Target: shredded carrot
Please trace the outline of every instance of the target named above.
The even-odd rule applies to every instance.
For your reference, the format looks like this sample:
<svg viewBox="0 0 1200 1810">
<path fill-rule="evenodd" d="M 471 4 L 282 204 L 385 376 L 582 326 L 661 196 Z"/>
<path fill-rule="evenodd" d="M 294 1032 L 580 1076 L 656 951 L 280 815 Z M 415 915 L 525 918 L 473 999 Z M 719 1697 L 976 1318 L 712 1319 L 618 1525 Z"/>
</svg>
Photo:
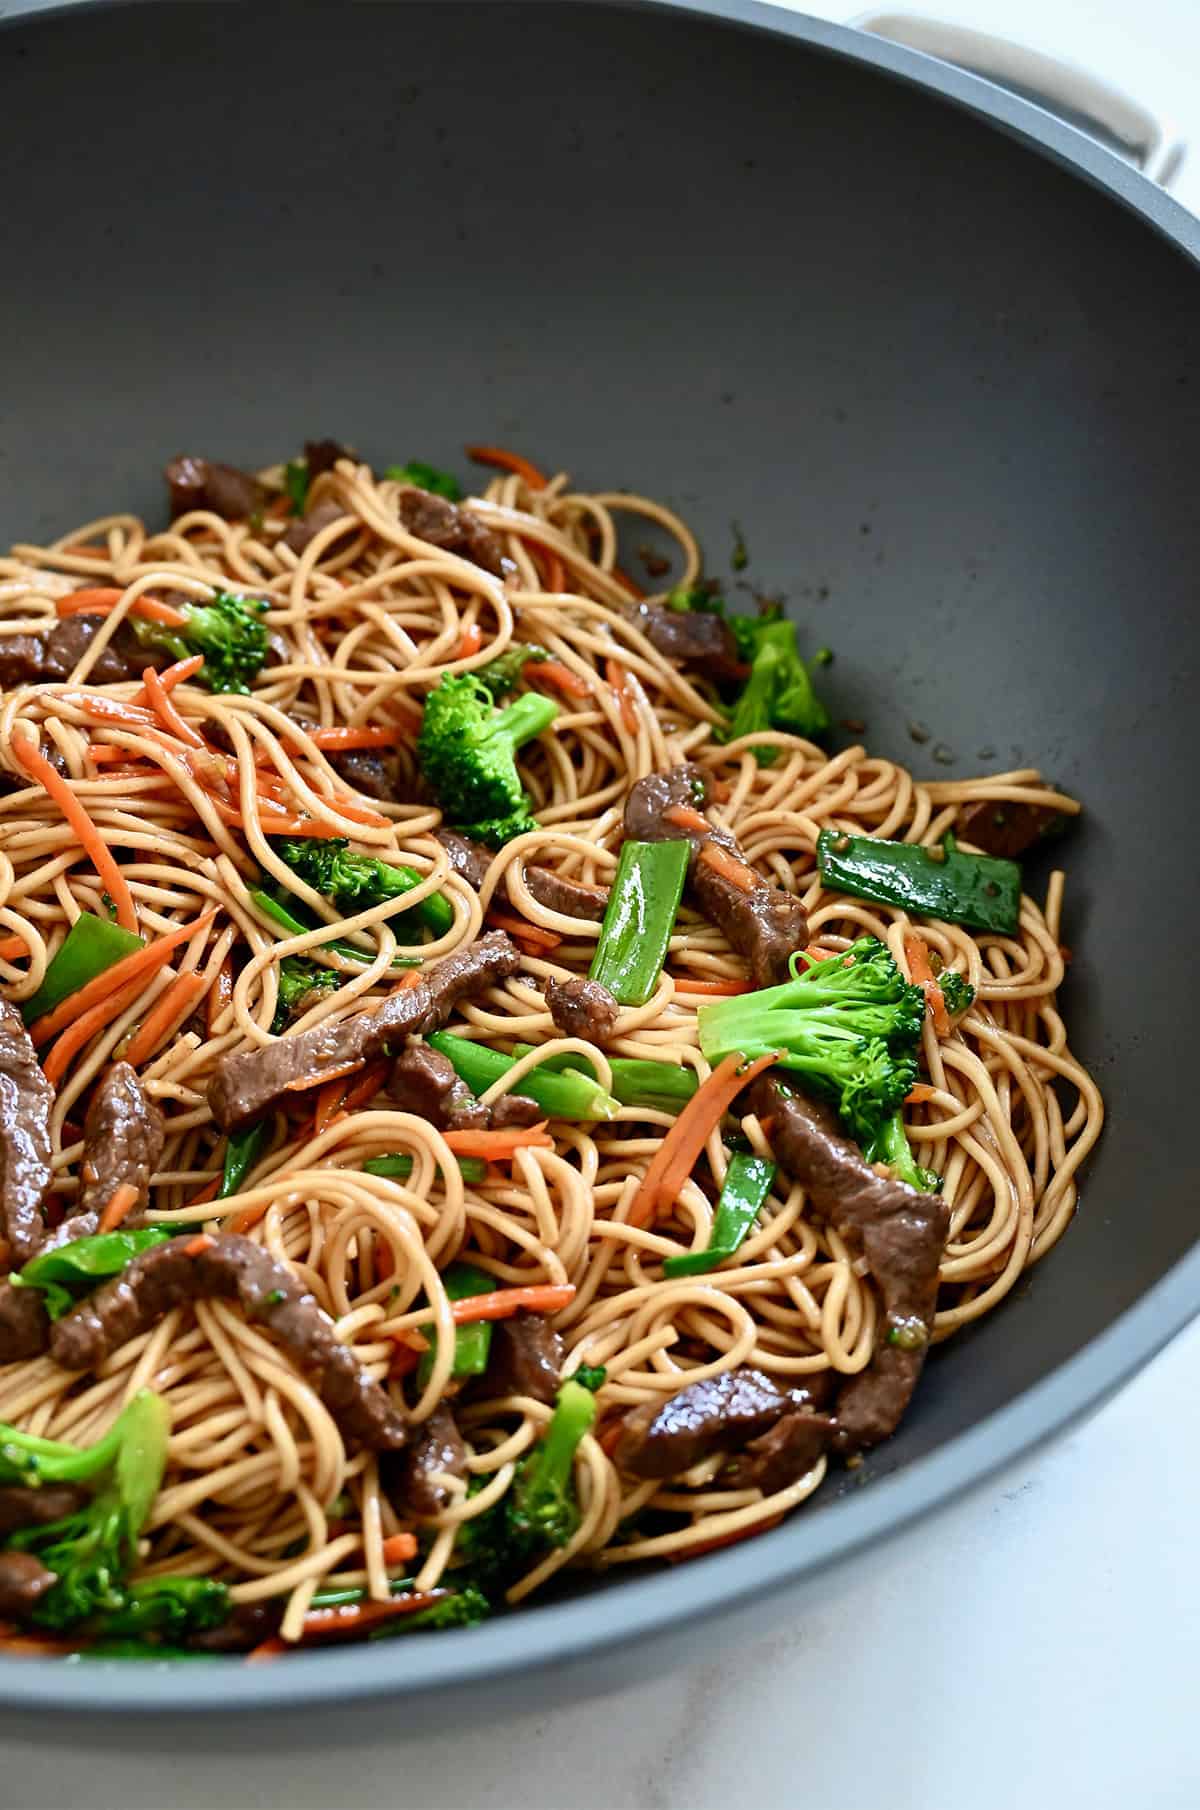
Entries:
<svg viewBox="0 0 1200 1810">
<path fill-rule="evenodd" d="M 456 658 L 461 659 L 468 658 L 478 653 L 482 646 L 482 631 L 477 623 L 470 623 L 463 633 Z"/>
<path fill-rule="evenodd" d="M 942 990 L 933 973 L 928 949 L 922 938 L 914 932 L 905 933 L 903 941 L 905 954 L 912 980 L 923 989 L 936 1036 L 941 1037 L 949 1035 L 952 1027 Z"/>
<path fill-rule="evenodd" d="M 753 870 L 721 844 L 709 838 L 700 850 L 699 859 L 716 874 L 745 893 L 751 893 L 758 889 L 760 882 Z"/>
<path fill-rule="evenodd" d="M 130 750 L 110 745 L 91 742 L 85 745 L 85 752 L 90 761 L 97 766 L 127 766 L 145 758 Z"/>
<path fill-rule="evenodd" d="M 411 1532 L 397 1532 L 383 1541 L 382 1554 L 385 1564 L 389 1565 L 406 1563 L 417 1556 L 418 1546 L 416 1538 Z"/>
<path fill-rule="evenodd" d="M 29 952 L 29 947 L 25 940 L 17 934 L 0 941 L 0 959 L 11 960 Z"/>
<path fill-rule="evenodd" d="M 491 926 L 505 931 L 534 948 L 550 951 L 560 946 L 564 939 L 561 935 L 532 924 L 512 914 L 489 909 L 488 921 Z"/>
<path fill-rule="evenodd" d="M 207 746 L 203 737 L 189 724 L 185 721 L 176 709 L 154 668 L 147 667 L 144 672 L 143 685 L 151 706 L 163 727 L 167 732 L 186 744 L 204 750 Z"/>
<path fill-rule="evenodd" d="M 778 1514 L 768 1519 L 701 1543 L 681 1549 L 666 1555 L 671 1563 L 681 1563 L 733 1545 L 767 1531 L 781 1524 L 784 1518 L 783 1514 Z"/>
<path fill-rule="evenodd" d="M 611 1458 L 621 1437 L 624 1425 L 624 1416 L 618 1416 L 613 1419 L 596 1435 L 598 1444 L 605 1455 Z"/>
<path fill-rule="evenodd" d="M 529 662 L 523 670 L 523 676 L 538 689 L 548 686 L 571 698 L 586 699 L 591 696 L 591 688 L 586 680 L 561 661 L 550 659 L 543 661 Z"/>
<path fill-rule="evenodd" d="M 428 1608 L 441 1599 L 441 1592 L 413 1592 L 380 1601 L 369 1600 L 337 1607 L 310 1610 L 302 1622 L 302 1638 L 336 1637 L 343 1634 L 351 1638 L 358 1638 L 363 1631 L 377 1622 Z"/>
<path fill-rule="evenodd" d="M 523 1310 L 545 1314 L 557 1312 L 569 1305 L 576 1293 L 575 1284 L 559 1285 L 533 1285 L 508 1288 L 487 1294 L 468 1297 L 451 1303 L 451 1314 L 455 1325 L 461 1325 L 506 1319 Z"/>
<path fill-rule="evenodd" d="M 922 1083 L 916 1083 L 910 1090 L 905 1099 L 904 1105 L 915 1105 L 924 1103 L 933 1098 L 935 1090 L 932 1086 Z"/>
<path fill-rule="evenodd" d="M 405 1341 L 397 1339 L 394 1343 L 392 1356 L 389 1363 L 388 1376 L 390 1380 L 400 1380 L 414 1372 L 420 1366 L 421 1354 Z M 390 1262 L 392 1254 L 389 1246 L 382 1246 L 380 1252 L 381 1257 L 385 1251 L 389 1260 L 389 1266 L 384 1270 L 377 1257 L 376 1280 L 381 1282 L 387 1280 L 394 1272 Z"/>
<path fill-rule="evenodd" d="M 301 1093 L 306 1092 L 319 1085 L 323 1088 L 330 1084 L 341 1081 L 347 1077 L 358 1072 L 361 1064 L 358 1060 L 350 1060 L 327 1072 L 319 1082 L 310 1076 L 302 1076 L 288 1083 L 284 1091 L 291 1093 Z"/>
<path fill-rule="evenodd" d="M 547 550 L 544 555 L 545 562 L 544 583 L 546 589 L 551 592 L 563 592 L 566 584 L 566 570 L 562 557 L 555 552 Z"/>
<path fill-rule="evenodd" d="M 263 830 L 270 835 L 294 836 L 325 839 L 340 837 L 342 831 L 320 819 L 281 813 L 278 805 L 265 798 L 259 802 Z M 221 821 L 232 827 L 246 829 L 242 813 L 206 788 L 206 795 Z M 378 819 L 381 825 L 388 820 Z"/>
<path fill-rule="evenodd" d="M 397 729 L 381 726 L 364 726 L 357 727 L 334 727 L 315 729 L 308 732 L 309 739 L 313 745 L 322 750 L 341 751 L 356 750 L 394 746 L 397 740 Z"/>
<path fill-rule="evenodd" d="M 138 999 L 146 984 L 146 975 L 140 973 L 116 992 L 105 997 L 73 1021 L 60 1035 L 42 1061 L 43 1072 L 50 1083 L 56 1087 L 67 1071 L 72 1060 L 93 1036 L 104 1029 Z"/>
<path fill-rule="evenodd" d="M 605 677 L 616 697 L 623 726 L 629 734 L 636 734 L 639 720 L 635 702 L 630 692 L 627 673 L 615 660 L 608 658 L 605 662 Z"/>
<path fill-rule="evenodd" d="M 471 1129 L 451 1130 L 443 1133 L 444 1140 L 449 1148 L 457 1154 L 481 1157 L 493 1161 L 505 1160 L 521 1148 L 553 1148 L 553 1140 L 546 1130 L 546 1120 L 531 1127 L 516 1127 L 497 1129 Z"/>
<path fill-rule="evenodd" d="M 137 730 L 158 729 L 158 722 L 153 712 L 138 704 L 116 700 L 97 692 L 64 691 L 60 695 L 61 701 L 79 710 L 83 715 L 100 722 Z"/>
<path fill-rule="evenodd" d="M 645 599 L 646 593 L 618 564 L 613 566 L 612 575 L 617 581 L 636 602 Z"/>
<path fill-rule="evenodd" d="M 816 943 L 805 948 L 803 955 L 810 963 L 815 964 L 832 958 L 843 952 L 823 948 Z"/>
<path fill-rule="evenodd" d="M 187 1203 L 188 1207 L 206 1203 L 216 1198 L 222 1184 L 222 1175 L 216 1175 Z"/>
<path fill-rule="evenodd" d="M 212 1236 L 206 1233 L 201 1233 L 188 1240 L 182 1249 L 185 1255 L 191 1257 L 198 1256 L 211 1247 L 215 1242 Z"/>
<path fill-rule="evenodd" d="M 188 1014 L 198 999 L 207 991 L 208 982 L 203 974 L 192 971 L 178 975 L 162 994 L 130 1041 L 124 1052 L 124 1060 L 135 1068 L 141 1066 Z"/>
<path fill-rule="evenodd" d="M 126 592 L 120 588 L 96 587 L 77 591 L 57 600 L 56 611 L 60 618 L 80 614 L 108 614 L 119 604 Z M 129 615 L 173 627 L 184 626 L 187 621 L 186 615 L 174 607 L 159 600 L 144 595 L 136 598 L 129 610 Z"/>
<path fill-rule="evenodd" d="M 100 558 L 107 558 L 107 548 L 100 546 L 95 543 L 77 543 L 60 548 L 61 553 L 70 557 L 95 559 Z"/>
<path fill-rule="evenodd" d="M 114 1191 L 101 1213 L 98 1223 L 98 1231 L 102 1233 L 113 1231 L 120 1226 L 138 1201 L 139 1191 L 133 1183 L 122 1182 Z"/>
<path fill-rule="evenodd" d="M 166 668 L 158 676 L 163 689 L 169 693 L 179 684 L 185 682 L 199 672 L 204 664 L 204 655 L 198 654 L 178 661 Z"/>
<path fill-rule="evenodd" d="M 382 1088 L 387 1079 L 390 1065 L 386 1058 L 380 1058 L 367 1063 L 358 1080 L 351 1083 L 344 1093 L 341 1103 L 341 1110 L 346 1113 L 352 1113 L 369 1103 Z"/>
<path fill-rule="evenodd" d="M 537 491 L 545 488 L 548 480 L 540 470 L 523 456 L 501 447 L 482 445 L 468 445 L 465 449 L 467 456 L 475 463 L 492 466 L 517 475 L 523 479 L 531 490 Z"/>
<path fill-rule="evenodd" d="M 778 1059 L 775 1051 L 746 1064 L 736 1051 L 722 1060 L 684 1107 L 668 1131 L 650 1163 L 632 1203 L 628 1223 L 637 1227 L 650 1223 L 658 1209 L 673 1203 L 711 1134 L 735 1098 L 752 1079 Z"/>
<path fill-rule="evenodd" d="M 372 827 L 388 828 L 392 820 L 372 810 L 356 803 L 346 793 L 339 793 L 331 801 L 342 815 L 357 823 Z"/>
<path fill-rule="evenodd" d="M 210 1038 L 215 1034 L 215 1026 L 221 1013 L 232 1001 L 234 986 L 234 975 L 231 957 L 227 954 L 221 963 L 209 992 L 206 1004 L 206 1030 Z"/>
<path fill-rule="evenodd" d="M 289 1644 L 279 1636 L 271 1636 L 245 1654 L 244 1664 L 269 1663 L 284 1655 L 289 1649 Z"/>
<path fill-rule="evenodd" d="M 666 810 L 663 814 L 664 821 L 690 834 L 710 835 L 713 827 L 700 812 L 687 805 L 677 805 Z"/>
<path fill-rule="evenodd" d="M 70 785 L 56 770 L 30 737 L 13 734 L 9 741 L 9 750 L 20 766 L 40 784 L 65 818 L 75 837 L 92 863 L 117 908 L 117 921 L 122 928 L 137 933 L 137 917 L 131 893 L 120 867 Z"/>
<path fill-rule="evenodd" d="M 67 998 L 51 1012 L 36 1020 L 30 1030 L 31 1039 L 38 1046 L 77 1020 L 78 1016 L 109 997 L 115 990 L 136 979 L 143 984 L 149 977 L 166 963 L 174 949 L 210 924 L 217 914 L 214 909 L 197 919 L 179 926 L 120 960 Z"/>
<path fill-rule="evenodd" d="M 728 802 L 732 795 L 732 787 L 726 782 L 709 778 L 707 784 L 707 790 L 710 798 L 717 803 L 723 803 Z"/>
<path fill-rule="evenodd" d="M 392 992 L 396 993 L 405 992 L 423 984 L 421 972 L 417 969 L 410 969 L 402 977 Z"/>
<path fill-rule="evenodd" d="M 734 996 L 746 993 L 754 990 L 751 981 L 743 979 L 694 979 L 690 977 L 673 977 L 677 991 L 715 996 Z"/>
</svg>

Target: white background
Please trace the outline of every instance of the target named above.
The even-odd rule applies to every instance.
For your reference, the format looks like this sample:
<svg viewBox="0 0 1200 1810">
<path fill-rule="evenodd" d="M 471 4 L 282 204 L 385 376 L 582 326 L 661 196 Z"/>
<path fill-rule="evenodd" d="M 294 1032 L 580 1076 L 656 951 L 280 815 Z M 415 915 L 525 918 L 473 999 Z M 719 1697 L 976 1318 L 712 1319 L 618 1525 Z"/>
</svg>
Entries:
<svg viewBox="0 0 1200 1810">
<path fill-rule="evenodd" d="M 1084 1430 L 842 1575 L 789 1632 L 710 1657 L 701 1630 L 692 1668 L 600 1702 L 451 1736 L 402 1738 L 385 1711 L 376 1743 L 347 1752 L 336 1748 L 337 1711 L 328 1714 L 329 1746 L 296 1756 L 277 1751 L 223 1758 L 216 1729 L 213 1754 L 172 1763 L 137 1750 L 134 1730 L 125 1756 L 64 1749 L 58 1730 L 34 1726 L 27 1741 L 0 1741 L 0 1810 L 200 1810 L 401 1806 L 408 1810 L 794 1810 L 1036 1810 L 1059 1805 L 1101 1810 L 1196 1810 L 1200 1803 L 1200 1745 L 1197 1741 L 1200 1473 L 1196 1403 L 1200 1329 L 1192 1329 Z M 950 0 L 929 10 L 1078 61 L 1176 120 L 1197 147 L 1175 193 L 1200 213 L 1200 0 Z M 808 10 L 840 20 L 848 8 L 811 6 Z"/>
</svg>

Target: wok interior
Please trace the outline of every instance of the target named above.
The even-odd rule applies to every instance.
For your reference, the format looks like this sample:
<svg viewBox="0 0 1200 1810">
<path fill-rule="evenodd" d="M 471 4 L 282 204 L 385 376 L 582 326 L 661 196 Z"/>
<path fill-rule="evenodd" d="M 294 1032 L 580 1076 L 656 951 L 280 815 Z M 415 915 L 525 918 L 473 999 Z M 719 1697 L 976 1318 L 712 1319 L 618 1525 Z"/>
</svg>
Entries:
<svg viewBox="0 0 1200 1810">
<path fill-rule="evenodd" d="M 0 65 L 0 143 L 10 247 L 23 248 L 7 278 L 0 540 L 46 537 L 120 504 L 158 521 L 161 461 L 185 444 L 252 466 L 313 433 L 345 434 L 375 463 L 417 455 L 452 466 L 469 437 L 506 439 L 595 489 L 623 483 L 670 501 L 701 529 L 714 570 L 727 571 L 735 521 L 745 531 L 753 586 L 785 593 L 807 645 L 835 648 L 826 688 L 837 716 L 865 721 L 868 745 L 937 777 L 1034 763 L 1084 800 L 1088 816 L 1066 850 L 1071 1039 L 1110 1099 L 1111 1128 L 1085 1174 L 1080 1222 L 1005 1308 L 933 1360 L 903 1430 L 868 1466 L 875 1476 L 905 1464 L 1003 1404 L 1079 1349 L 1159 1278 L 1192 1241 L 1197 1163 L 1182 1111 L 1197 968 L 1186 960 L 1197 874 L 1189 675 L 1196 669 L 1194 478 L 1200 445 L 1194 272 L 1180 254 L 1078 178 L 940 101 L 818 51 L 679 16 L 580 5 L 462 5 L 239 10 L 199 5 L 89 14 L 17 28 Z M 45 121 L 91 119 L 103 94 L 103 130 L 46 132 Z M 804 1514 L 837 1514 L 837 1492 L 825 1491 Z"/>
</svg>

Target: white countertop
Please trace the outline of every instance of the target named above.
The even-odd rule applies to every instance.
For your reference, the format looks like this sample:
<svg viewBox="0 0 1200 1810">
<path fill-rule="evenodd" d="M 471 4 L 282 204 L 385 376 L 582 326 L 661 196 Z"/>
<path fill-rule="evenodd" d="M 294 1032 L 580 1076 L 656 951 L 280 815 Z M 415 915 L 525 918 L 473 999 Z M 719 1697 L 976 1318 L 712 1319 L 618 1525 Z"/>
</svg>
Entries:
<svg viewBox="0 0 1200 1810">
<path fill-rule="evenodd" d="M 1200 1581 L 1194 1555 L 1200 1476 L 1196 1383 L 1200 1361 L 1200 1325 L 1183 1336 L 1088 1426 L 838 1577 L 794 1629 L 708 1659 L 700 1631 L 694 1666 L 621 1695 L 494 1728 L 403 1741 L 387 1735 L 347 1753 L 332 1745 L 304 1753 L 194 1757 L 172 1766 L 156 1754 L 64 1750 L 47 1729 L 36 1742 L 0 1741 L 0 1810 L 225 1810 L 403 1805 L 414 1810 L 758 1810 L 1003 1810 L 1085 1805 L 1091 1810 L 1195 1810 L 1200 1803 L 1200 1746 L 1195 1739 Z M 919 8 L 1077 60 L 1180 123 L 1195 147 L 1174 192 L 1200 213 L 1200 0 L 930 0 Z M 843 19 L 850 8 L 812 4 L 806 10 Z"/>
</svg>

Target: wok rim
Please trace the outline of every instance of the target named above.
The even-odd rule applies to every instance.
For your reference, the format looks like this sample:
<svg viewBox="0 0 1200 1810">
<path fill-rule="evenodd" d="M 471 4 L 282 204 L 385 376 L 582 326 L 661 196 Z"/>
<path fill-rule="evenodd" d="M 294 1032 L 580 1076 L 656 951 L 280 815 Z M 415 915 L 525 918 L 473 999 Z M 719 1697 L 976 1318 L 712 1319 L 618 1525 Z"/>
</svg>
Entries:
<svg viewBox="0 0 1200 1810">
<path fill-rule="evenodd" d="M 418 1702 L 458 1688 L 563 1671 L 669 1632 L 674 1634 L 827 1574 L 875 1544 L 951 1503 L 1091 1413 L 1153 1357 L 1200 1312 L 1200 1243 L 1099 1336 L 1012 1402 L 930 1452 L 812 1517 L 794 1517 L 773 1531 L 680 1570 L 664 1569 L 571 1601 L 525 1608 L 476 1629 L 408 1637 L 406 1641 L 297 1655 L 279 1666 L 248 1667 L 240 1660 L 182 1667 L 15 1659 L 0 1658 L 0 1709 L 200 1719 L 210 1715 L 300 1709 L 312 1704 L 406 1697 Z M 751 0 L 560 0 L 561 4 L 615 7 L 737 27 L 861 65 L 950 103 L 1031 148 L 1108 195 L 1200 266 L 1200 220 L 1121 158 L 1036 106 L 977 76 L 862 31 Z M 36 11 L 14 0 L 0 26 L 27 25 L 131 4 L 133 0 L 70 0 Z M 581 1674 L 576 1697 L 588 1695 L 587 1674 Z"/>
</svg>

